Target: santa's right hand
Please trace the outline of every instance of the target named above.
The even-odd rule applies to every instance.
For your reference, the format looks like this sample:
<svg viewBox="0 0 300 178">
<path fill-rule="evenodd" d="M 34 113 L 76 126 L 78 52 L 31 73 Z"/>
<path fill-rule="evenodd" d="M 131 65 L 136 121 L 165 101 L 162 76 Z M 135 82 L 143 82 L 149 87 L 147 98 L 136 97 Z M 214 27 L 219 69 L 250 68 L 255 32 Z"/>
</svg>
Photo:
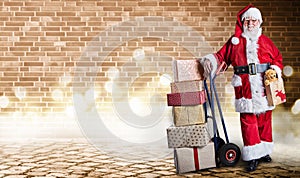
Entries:
<svg viewBox="0 0 300 178">
<path fill-rule="evenodd" d="M 212 64 L 210 60 L 208 59 L 202 59 L 204 60 L 202 64 L 204 69 L 204 74 L 203 74 L 206 79 L 210 74 L 212 70 Z"/>
</svg>

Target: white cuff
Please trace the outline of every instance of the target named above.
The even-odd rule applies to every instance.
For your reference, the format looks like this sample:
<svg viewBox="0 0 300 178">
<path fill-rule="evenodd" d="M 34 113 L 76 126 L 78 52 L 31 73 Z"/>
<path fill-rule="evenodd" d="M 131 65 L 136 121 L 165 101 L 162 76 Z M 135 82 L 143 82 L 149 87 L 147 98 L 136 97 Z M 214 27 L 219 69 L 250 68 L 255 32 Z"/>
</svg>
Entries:
<svg viewBox="0 0 300 178">
<path fill-rule="evenodd" d="M 262 141 L 261 143 L 254 145 L 248 146 L 244 146 L 242 152 L 242 159 L 245 161 L 249 161 L 254 159 L 258 159 L 262 157 L 272 153 L 273 147 L 273 142 L 266 142 Z"/>
</svg>

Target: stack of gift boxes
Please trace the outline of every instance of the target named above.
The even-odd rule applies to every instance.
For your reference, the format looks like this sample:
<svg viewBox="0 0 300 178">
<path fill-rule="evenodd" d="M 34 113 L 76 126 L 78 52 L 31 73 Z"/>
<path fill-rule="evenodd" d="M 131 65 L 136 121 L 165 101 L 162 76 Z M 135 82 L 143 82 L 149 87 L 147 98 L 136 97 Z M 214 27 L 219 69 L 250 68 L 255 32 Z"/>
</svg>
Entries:
<svg viewBox="0 0 300 178">
<path fill-rule="evenodd" d="M 206 119 L 206 110 L 205 106 L 206 98 L 206 93 L 203 87 L 203 69 L 198 60 L 173 60 L 172 66 L 174 81 L 170 85 L 171 89 L 171 93 L 167 94 L 167 98 L 168 106 L 172 106 L 172 111 L 174 124 L 167 129 L 168 148 L 174 148 L 174 162 L 177 173 L 182 173 L 200 170 L 209 168 L 216 167 L 214 145 L 211 140 L 213 133 L 212 121 Z"/>
</svg>

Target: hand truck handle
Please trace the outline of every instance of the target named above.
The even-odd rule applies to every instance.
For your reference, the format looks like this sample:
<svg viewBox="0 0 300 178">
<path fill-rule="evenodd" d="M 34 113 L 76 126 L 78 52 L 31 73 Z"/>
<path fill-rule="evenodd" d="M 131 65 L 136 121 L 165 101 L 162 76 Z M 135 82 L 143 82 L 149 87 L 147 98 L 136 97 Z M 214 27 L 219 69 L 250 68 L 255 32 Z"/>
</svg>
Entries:
<svg viewBox="0 0 300 178">
<path fill-rule="evenodd" d="M 216 76 L 220 74 L 220 73 L 224 74 L 225 71 L 224 68 L 227 68 L 227 64 L 223 61 L 219 66 L 217 69 L 215 74 Z"/>
</svg>

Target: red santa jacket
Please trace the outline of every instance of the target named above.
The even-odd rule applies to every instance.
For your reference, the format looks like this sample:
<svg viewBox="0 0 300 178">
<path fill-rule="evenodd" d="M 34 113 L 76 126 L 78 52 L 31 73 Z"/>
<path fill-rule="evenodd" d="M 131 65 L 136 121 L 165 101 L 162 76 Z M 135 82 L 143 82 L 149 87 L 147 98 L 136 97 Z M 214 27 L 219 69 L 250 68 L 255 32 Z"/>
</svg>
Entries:
<svg viewBox="0 0 300 178">
<path fill-rule="evenodd" d="M 282 62 L 282 56 L 277 48 L 269 38 L 262 34 L 259 37 L 256 41 L 252 42 L 242 33 L 242 28 L 241 15 L 249 8 L 254 6 L 249 5 L 238 13 L 237 17 L 237 21 L 235 33 L 216 54 L 206 56 L 206 58 L 210 59 L 214 67 L 224 61 L 227 65 L 238 66 L 246 66 L 253 62 L 257 64 L 270 63 L 272 68 L 274 68 L 281 77 L 281 71 L 283 67 Z M 250 76 L 250 74 L 244 74 L 234 75 L 232 79 L 232 85 L 234 86 L 235 94 L 235 106 L 237 112 L 248 113 L 261 113 L 274 108 L 269 107 L 267 103 L 266 97 L 264 96 L 263 75 L 262 73 L 259 73 L 255 76 Z"/>
<path fill-rule="evenodd" d="M 239 38 L 232 36 L 222 48 L 216 53 L 215 52 L 215 56 L 218 60 L 218 63 L 225 61 L 228 66 L 230 65 L 235 66 L 243 66 L 248 65 L 247 61 L 247 57 L 246 55 L 247 53 L 246 48 L 247 44 L 246 38 L 241 35 Z M 283 66 L 282 61 L 282 57 L 278 49 L 277 48 L 269 38 L 262 34 L 259 38 L 257 42 L 258 47 L 257 52 L 258 59 L 261 64 L 266 63 L 271 63 L 269 64 L 274 65 L 278 66 L 282 71 Z M 233 44 L 233 39 L 231 38 L 235 38 L 238 39 L 239 43 L 237 44 Z"/>
</svg>

